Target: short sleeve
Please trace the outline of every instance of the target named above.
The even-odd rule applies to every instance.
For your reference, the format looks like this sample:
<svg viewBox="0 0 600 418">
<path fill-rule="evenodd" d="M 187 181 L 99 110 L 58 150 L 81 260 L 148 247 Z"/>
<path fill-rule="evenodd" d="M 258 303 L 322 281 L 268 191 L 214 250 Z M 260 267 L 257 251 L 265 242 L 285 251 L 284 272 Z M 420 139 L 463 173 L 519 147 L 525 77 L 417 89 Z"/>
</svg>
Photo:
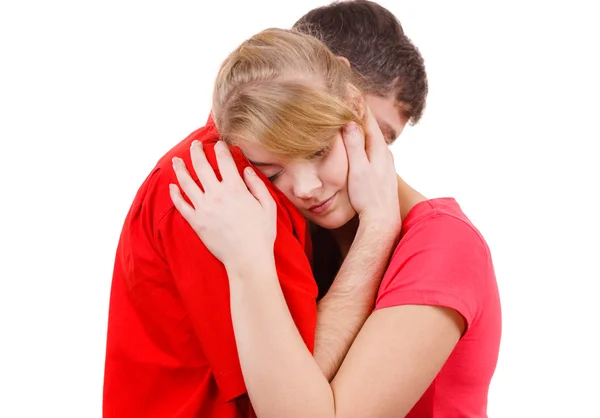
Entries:
<svg viewBox="0 0 600 418">
<path fill-rule="evenodd" d="M 393 255 L 380 287 L 375 309 L 404 305 L 427 305 L 451 308 L 461 314 L 465 319 L 469 328 L 477 315 L 489 269 L 489 255 L 486 244 L 476 230 L 467 222 L 450 215 L 441 213 L 433 215 L 412 228 L 401 240 Z"/>
<path fill-rule="evenodd" d="M 160 221 L 159 238 L 164 250 L 164 255 L 183 304 L 195 331 L 196 336 L 213 372 L 217 385 L 228 401 L 246 393 L 237 353 L 230 310 L 228 278 L 224 266 L 210 252 L 182 216 L 174 208 Z"/>
</svg>

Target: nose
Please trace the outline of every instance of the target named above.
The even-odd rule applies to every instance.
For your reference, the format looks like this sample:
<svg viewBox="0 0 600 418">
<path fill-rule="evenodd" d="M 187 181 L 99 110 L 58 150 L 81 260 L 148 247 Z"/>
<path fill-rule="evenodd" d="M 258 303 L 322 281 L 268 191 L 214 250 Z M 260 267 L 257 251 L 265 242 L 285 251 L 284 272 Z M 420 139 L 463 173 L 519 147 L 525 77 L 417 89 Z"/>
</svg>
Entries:
<svg viewBox="0 0 600 418">
<path fill-rule="evenodd" d="M 322 185 L 321 181 L 315 168 L 312 164 L 303 164 L 296 167 L 293 171 L 293 193 L 295 197 L 305 200 L 313 198 L 316 192 Z"/>
</svg>

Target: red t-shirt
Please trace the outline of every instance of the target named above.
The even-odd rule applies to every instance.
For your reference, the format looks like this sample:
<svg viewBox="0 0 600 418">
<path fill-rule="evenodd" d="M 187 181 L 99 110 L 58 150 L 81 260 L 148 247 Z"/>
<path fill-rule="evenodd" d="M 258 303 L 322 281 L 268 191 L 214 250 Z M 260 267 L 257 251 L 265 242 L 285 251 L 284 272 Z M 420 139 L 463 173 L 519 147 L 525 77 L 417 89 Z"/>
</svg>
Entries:
<svg viewBox="0 0 600 418">
<path fill-rule="evenodd" d="M 169 195 L 169 183 L 177 183 L 171 161 L 174 156 L 182 157 L 197 182 L 190 162 L 189 147 L 194 139 L 202 141 L 210 164 L 216 168 L 213 146 L 218 139 L 218 132 L 211 122 L 206 126 L 194 132 L 163 157 L 139 189 L 124 224 L 117 251 L 110 299 L 103 404 L 103 417 L 108 418 L 173 418 L 209 417 L 227 418 L 252 416 L 237 354 L 230 312 L 228 279 L 224 267 L 208 250 L 173 205 Z M 278 206 L 277 236 L 274 247 L 277 271 L 288 306 L 302 337 L 312 353 L 316 320 L 316 303 L 317 289 L 307 256 L 306 225 L 303 218 L 290 202 L 259 173 L 267 185 Z M 240 172 L 250 164 L 236 148 L 231 149 Z"/>
<path fill-rule="evenodd" d="M 468 328 L 433 382 L 406 418 L 486 418 L 488 388 L 497 363 L 501 331 L 501 313 L 498 289 L 489 249 L 482 236 L 464 214 L 454 199 L 446 198 L 425 201 L 414 206 L 403 222 L 402 238 L 393 255 L 380 287 L 376 302 L 376 309 L 402 305 L 426 305 L 447 307 L 455 310 L 465 318 Z"/>
</svg>

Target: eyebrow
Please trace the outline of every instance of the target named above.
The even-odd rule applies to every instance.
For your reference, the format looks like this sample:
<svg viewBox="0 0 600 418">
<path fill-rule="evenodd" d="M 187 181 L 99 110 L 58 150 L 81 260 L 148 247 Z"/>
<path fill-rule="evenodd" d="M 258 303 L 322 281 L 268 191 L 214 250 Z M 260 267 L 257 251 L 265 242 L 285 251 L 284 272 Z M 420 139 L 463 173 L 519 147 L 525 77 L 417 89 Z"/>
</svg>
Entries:
<svg viewBox="0 0 600 418">
<path fill-rule="evenodd" d="M 271 166 L 275 164 L 269 163 L 256 162 L 249 160 L 248 160 L 251 164 L 257 167 L 260 167 Z"/>
<path fill-rule="evenodd" d="M 386 122 L 382 122 L 381 124 L 381 128 L 382 132 L 386 138 L 389 142 L 394 141 L 398 136 L 397 132 L 387 123 Z"/>
</svg>

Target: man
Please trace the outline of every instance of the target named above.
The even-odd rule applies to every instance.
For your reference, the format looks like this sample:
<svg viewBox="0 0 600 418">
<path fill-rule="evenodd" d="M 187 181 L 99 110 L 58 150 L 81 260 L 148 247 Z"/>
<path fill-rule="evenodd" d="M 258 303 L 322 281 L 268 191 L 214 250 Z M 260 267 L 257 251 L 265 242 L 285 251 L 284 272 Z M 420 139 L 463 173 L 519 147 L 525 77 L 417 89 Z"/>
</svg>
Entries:
<svg viewBox="0 0 600 418">
<path fill-rule="evenodd" d="M 223 267 L 208 251 L 190 227 L 174 208 L 169 196 L 168 185 L 177 181 L 170 165 L 172 157 L 181 157 L 190 166 L 189 147 L 193 140 L 200 140 L 211 164 L 215 168 L 214 146 L 219 136 L 210 119 L 206 126 L 194 132 L 163 157 L 138 191 L 124 225 L 116 256 L 109 315 L 103 409 L 104 417 L 235 417 L 251 414 L 237 354 L 229 310 L 229 294 L 226 273 Z M 361 33 L 366 44 L 371 45 L 389 36 L 389 44 L 397 47 L 388 57 L 397 57 L 388 63 L 374 55 L 363 62 L 346 50 L 339 51 L 367 80 L 368 101 L 389 142 L 394 140 L 408 121 L 417 122 L 423 110 L 427 88 L 422 60 L 391 13 L 374 3 L 350 1 L 311 11 L 301 21 L 318 27 L 326 43 L 336 48 L 334 33 L 343 33 L 330 22 L 327 9 L 341 14 L 347 8 L 351 16 L 343 24 L 357 23 L 374 30 Z M 278 208 L 278 233 L 275 246 L 278 276 L 289 308 L 306 345 L 312 350 L 315 338 L 317 291 L 308 262 L 305 223 L 297 211 L 270 183 L 266 182 Z M 360 293 L 336 292 L 333 287 L 319 315 L 327 324 L 339 304 L 351 302 L 358 314 L 339 321 L 330 333 L 339 334 L 337 353 L 344 353 L 370 312 L 374 296 L 366 298 Z M 367 237 L 365 242 L 357 242 L 364 250 L 346 258 L 355 267 L 335 279 L 339 288 L 359 283 L 368 272 L 379 271 L 382 275 L 386 264 L 371 265 L 367 262 L 372 244 Z M 240 153 L 233 150 L 239 171 L 250 164 Z M 338 48 L 344 48 L 355 31 L 351 30 L 341 38 Z M 388 17 L 385 25 L 369 25 L 369 19 L 379 19 L 382 14 Z M 394 60 L 410 57 L 412 61 L 407 67 Z M 332 379 L 335 365 L 323 372 Z M 357 14 L 353 7 L 362 7 L 367 15 Z M 378 64 L 385 70 L 379 75 L 374 70 Z M 394 90 L 394 96 L 385 94 Z"/>
<path fill-rule="evenodd" d="M 349 64 L 359 73 L 365 83 L 362 87 L 367 94 L 366 99 L 368 105 L 374 114 L 385 137 L 391 143 L 400 135 L 407 122 L 418 123 L 424 111 L 428 89 L 427 78 L 423 59 L 419 51 L 405 34 L 399 21 L 391 12 L 374 2 L 362 0 L 338 2 L 311 10 L 293 25 L 296 30 L 316 37 L 323 41 L 333 53 L 348 60 Z"/>
</svg>

